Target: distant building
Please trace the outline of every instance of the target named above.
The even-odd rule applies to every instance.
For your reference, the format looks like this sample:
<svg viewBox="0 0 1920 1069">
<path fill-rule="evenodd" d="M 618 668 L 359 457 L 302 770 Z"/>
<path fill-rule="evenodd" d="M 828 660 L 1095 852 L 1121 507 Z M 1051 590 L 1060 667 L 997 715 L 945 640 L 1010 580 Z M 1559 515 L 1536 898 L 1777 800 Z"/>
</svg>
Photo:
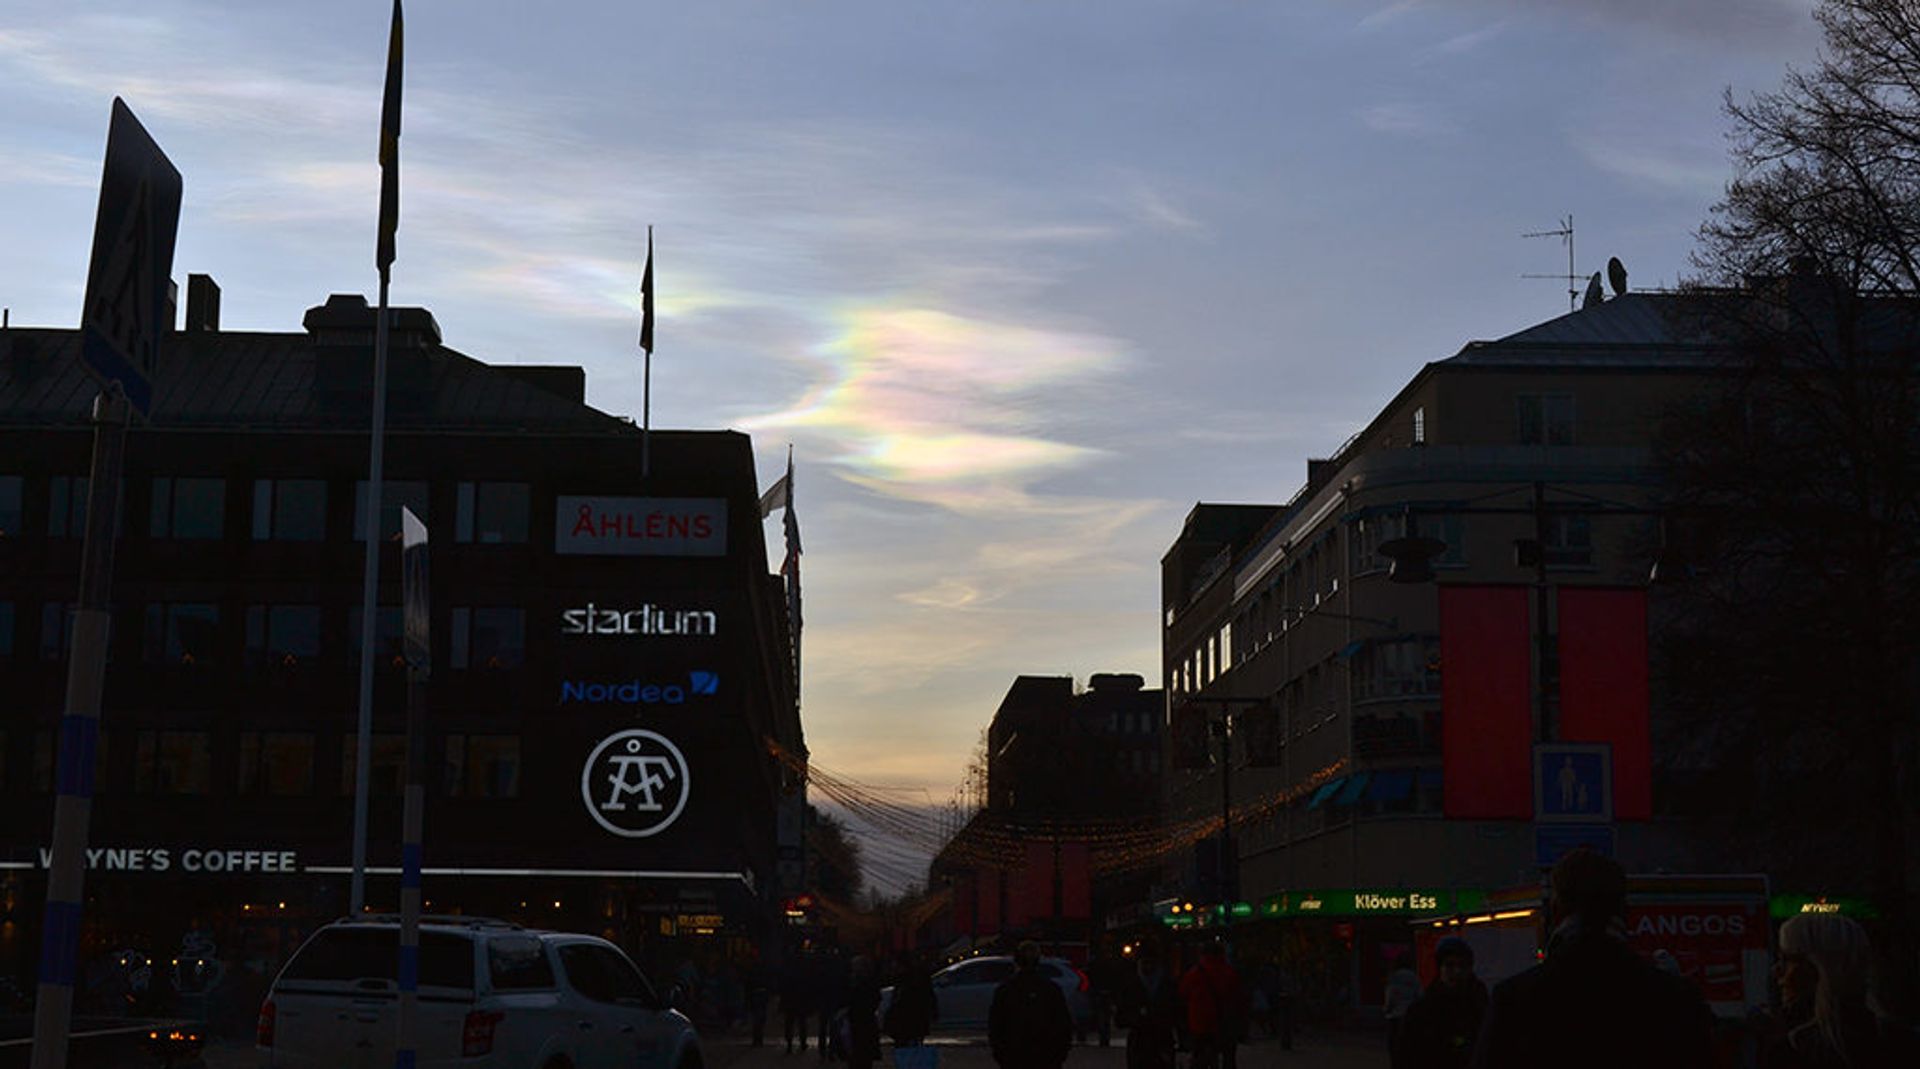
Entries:
<svg viewBox="0 0 1920 1069">
<path fill-rule="evenodd" d="M 691 939 L 710 947 L 765 934 L 784 873 L 775 813 L 798 829 L 799 773 L 771 757 L 768 741 L 803 756 L 782 580 L 768 571 L 750 440 L 737 432 L 654 432 L 649 476 L 642 478 L 639 430 L 586 404 L 580 367 L 489 366 L 446 347 L 425 308 L 395 309 L 382 530 L 391 539 L 404 503 L 429 524 L 433 629 L 424 892 L 432 912 L 471 912 L 608 935 L 650 958 Z M 281 960 L 306 930 L 348 911 L 373 317 L 363 298 L 337 296 L 308 312 L 301 332 L 220 331 L 212 281 L 195 277 L 184 330 L 167 344 L 151 422 L 130 431 L 113 590 L 114 625 L 97 767 L 83 944 L 87 958 L 128 945 L 165 957 L 194 928 L 234 959 Z M 65 692 L 68 608 L 77 588 L 94 386 L 77 363 L 77 331 L 15 328 L 0 333 L 0 791 L 8 817 L 0 834 L 0 968 L 30 982 L 37 953 L 59 722 Z M 403 715 L 398 545 L 383 549 L 376 654 L 369 904 L 396 909 Z"/>
<path fill-rule="evenodd" d="M 1136 674 L 1094 674 L 1085 690 L 1076 690 L 1072 677 L 1017 676 L 989 725 L 987 747 L 987 804 L 935 859 L 931 867 L 933 886 L 951 888 L 955 894 L 950 931 L 983 940 L 1014 931 L 1085 943 L 1109 906 L 1136 900 L 1147 888 L 1141 869 L 1104 870 L 1110 842 L 1130 830 L 1156 823 L 1161 802 L 1164 737 L 1164 697 Z"/>
<path fill-rule="evenodd" d="M 1649 764 L 1645 593 L 1660 534 L 1651 506 L 1653 429 L 1669 405 L 1694 393 L 1714 372 L 1714 353 L 1674 325 L 1672 296 L 1634 292 L 1426 365 L 1333 457 L 1308 461 L 1307 483 L 1283 506 L 1197 505 L 1163 561 L 1163 677 L 1169 705 L 1169 819 L 1219 811 L 1224 744 L 1235 816 L 1232 863 L 1223 877 L 1203 844 L 1185 870 L 1185 894 L 1204 904 L 1230 886 L 1255 952 L 1277 949 L 1282 929 L 1318 951 L 1324 975 L 1302 978 L 1370 1005 L 1395 954 L 1412 946 L 1409 918 L 1472 908 L 1484 891 L 1538 879 L 1542 856 L 1595 836 L 1632 869 L 1675 855 L 1674 827 L 1659 820 Z M 1535 744 L 1603 745 L 1611 752 L 1611 780 L 1598 783 L 1585 750 L 1567 795 L 1568 823 L 1537 823 L 1530 761 Z M 1562 679 L 1562 625 L 1630 635 L 1609 666 L 1592 662 L 1594 643 L 1579 643 Z M 1391 581 L 1393 539 L 1431 539 L 1402 566 L 1431 565 L 1430 580 Z M 1217 724 L 1231 715 L 1232 736 L 1222 741 Z M 1620 670 L 1601 688 L 1595 671 Z"/>
</svg>

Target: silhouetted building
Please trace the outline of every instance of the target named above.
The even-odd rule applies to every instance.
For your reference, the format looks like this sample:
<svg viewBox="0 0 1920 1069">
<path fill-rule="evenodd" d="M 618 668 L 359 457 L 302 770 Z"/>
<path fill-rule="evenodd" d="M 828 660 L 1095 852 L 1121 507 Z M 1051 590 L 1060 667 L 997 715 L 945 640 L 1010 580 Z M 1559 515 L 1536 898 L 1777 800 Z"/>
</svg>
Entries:
<svg viewBox="0 0 1920 1069">
<path fill-rule="evenodd" d="M 431 530 L 432 629 L 425 895 L 431 912 L 475 912 L 608 935 L 645 954 L 667 939 L 753 936 L 770 923 L 778 873 L 775 812 L 798 805 L 798 775 L 769 756 L 768 740 L 803 755 L 781 578 L 769 574 L 750 440 L 735 432 L 655 431 L 645 477 L 637 428 L 585 404 L 582 368 L 489 366 L 448 348 L 425 308 L 394 309 L 382 537 L 393 538 L 405 503 Z M 190 929 L 209 933 L 222 960 L 276 960 L 310 927 L 348 911 L 373 313 L 361 297 L 337 296 L 306 314 L 303 333 L 221 331 L 215 287 L 195 281 L 183 330 L 166 345 L 151 422 L 129 432 L 87 887 L 83 957 L 133 945 L 166 957 Z M 68 607 L 76 592 L 95 386 L 79 366 L 77 331 L 15 328 L 0 333 L 0 794 L 9 816 L 0 835 L 0 888 L 9 912 L 0 943 L 0 968 L 32 978 L 52 814 L 56 729 L 65 693 Z M 383 548 L 376 644 L 369 904 L 396 909 L 404 742 L 398 544 Z"/>
</svg>

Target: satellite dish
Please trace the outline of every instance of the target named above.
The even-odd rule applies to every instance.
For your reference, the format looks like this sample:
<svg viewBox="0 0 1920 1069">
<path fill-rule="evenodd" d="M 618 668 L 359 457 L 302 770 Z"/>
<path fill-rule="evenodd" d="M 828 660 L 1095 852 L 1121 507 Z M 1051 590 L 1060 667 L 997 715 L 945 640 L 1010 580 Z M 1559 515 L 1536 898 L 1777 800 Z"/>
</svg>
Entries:
<svg viewBox="0 0 1920 1069">
<path fill-rule="evenodd" d="M 1610 257 L 1607 266 L 1608 281 L 1615 296 L 1623 295 L 1627 290 L 1627 271 L 1618 257 Z"/>
<path fill-rule="evenodd" d="M 1599 272 L 1595 272 L 1589 279 L 1581 305 L 1581 310 L 1597 306 L 1604 300 L 1603 292 L 1600 280 L 1601 276 Z"/>
</svg>

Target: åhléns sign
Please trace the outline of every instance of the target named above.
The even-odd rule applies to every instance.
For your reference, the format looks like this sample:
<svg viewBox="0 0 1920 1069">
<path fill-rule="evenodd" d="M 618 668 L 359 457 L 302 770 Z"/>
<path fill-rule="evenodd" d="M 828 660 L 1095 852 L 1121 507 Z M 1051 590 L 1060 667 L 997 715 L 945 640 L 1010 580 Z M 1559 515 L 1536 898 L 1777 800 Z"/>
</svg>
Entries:
<svg viewBox="0 0 1920 1069">
<path fill-rule="evenodd" d="M 555 553 L 566 555 L 685 556 L 724 556 L 726 552 L 726 501 L 722 498 L 651 498 L 560 495 L 556 505 Z"/>
</svg>

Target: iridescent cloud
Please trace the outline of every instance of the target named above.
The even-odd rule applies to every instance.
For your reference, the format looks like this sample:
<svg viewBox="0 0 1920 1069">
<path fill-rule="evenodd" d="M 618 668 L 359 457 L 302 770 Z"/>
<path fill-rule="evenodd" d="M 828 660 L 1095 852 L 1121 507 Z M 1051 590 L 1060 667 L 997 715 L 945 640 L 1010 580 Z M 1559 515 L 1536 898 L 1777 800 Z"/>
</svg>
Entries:
<svg viewBox="0 0 1920 1069">
<path fill-rule="evenodd" d="M 866 306 L 847 312 L 835 337 L 816 352 L 827 368 L 819 383 L 788 410 L 749 421 L 754 428 L 809 429 L 830 440 L 831 458 L 846 478 L 877 492 L 965 511 L 986 511 L 1025 506 L 1025 487 L 1039 476 L 1086 461 L 1098 451 L 1043 435 L 1071 384 L 1113 369 L 1123 359 L 1116 342 L 1090 334 L 1050 330 L 964 317 L 924 307 Z"/>
</svg>

